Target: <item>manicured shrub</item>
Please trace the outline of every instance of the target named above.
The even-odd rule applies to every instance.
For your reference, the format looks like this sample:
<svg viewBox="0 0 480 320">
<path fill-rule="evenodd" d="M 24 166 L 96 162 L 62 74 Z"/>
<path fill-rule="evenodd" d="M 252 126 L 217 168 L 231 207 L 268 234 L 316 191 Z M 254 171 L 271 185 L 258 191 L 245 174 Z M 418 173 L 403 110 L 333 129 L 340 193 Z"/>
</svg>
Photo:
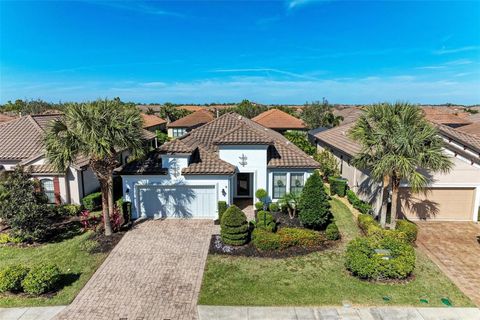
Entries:
<svg viewBox="0 0 480 320">
<path fill-rule="evenodd" d="M 276 222 L 271 214 L 266 211 L 261 210 L 257 213 L 256 220 L 256 227 L 259 228 L 272 232 L 276 232 Z"/>
<path fill-rule="evenodd" d="M 280 234 L 270 232 L 260 228 L 256 228 L 252 233 L 252 242 L 255 247 L 259 250 L 265 251 L 276 250 L 280 249 Z"/>
<path fill-rule="evenodd" d="M 13 292 L 20 292 L 22 289 L 22 282 L 24 278 L 25 278 L 29 271 L 27 267 L 20 265 L 13 265 L 5 267 L 0 270 L 0 293 L 8 291 Z"/>
<path fill-rule="evenodd" d="M 1 233 L 0 236 L 0 244 L 5 244 L 10 242 L 10 237 L 8 233 Z"/>
<path fill-rule="evenodd" d="M 267 197 L 268 197 L 268 194 L 266 190 L 264 189 L 258 189 L 255 193 L 256 198 L 263 202 L 265 202 Z"/>
<path fill-rule="evenodd" d="M 360 278 L 365 279 L 381 280 L 388 279 L 403 279 L 409 276 L 415 268 L 415 252 L 412 246 L 394 236 L 386 236 L 381 238 L 369 237 L 363 237 L 352 240 L 347 246 L 346 255 L 345 266 L 354 275 Z"/>
<path fill-rule="evenodd" d="M 222 217 L 221 222 L 221 236 L 222 240 L 225 244 L 232 245 L 242 245 L 248 242 L 249 230 L 249 226 L 244 212 L 236 206 L 232 205 L 225 211 Z"/>
<path fill-rule="evenodd" d="M 274 202 L 273 202 L 269 204 L 269 211 L 272 212 L 277 212 L 279 211 L 279 207 L 278 203 Z"/>
<path fill-rule="evenodd" d="M 379 225 L 371 215 L 364 214 L 360 214 L 357 218 L 358 225 L 359 227 L 365 235 L 369 235 L 369 234 L 373 229 L 377 228 L 381 229 L 380 225 Z"/>
<path fill-rule="evenodd" d="M 323 182 L 321 177 L 316 170 L 307 180 L 304 187 L 298 203 L 299 215 L 299 220 L 305 227 L 313 229 L 320 229 L 326 227 L 333 217 L 330 211 L 329 197 L 325 191 Z"/>
<path fill-rule="evenodd" d="M 346 190 L 347 186 L 347 179 L 345 179 L 341 177 L 330 177 L 328 178 L 330 185 L 330 190 L 332 195 L 336 194 L 341 197 L 344 197 L 345 195 Z"/>
<path fill-rule="evenodd" d="M 221 221 L 223 213 L 227 210 L 228 206 L 226 202 L 227 201 L 218 201 L 218 216 L 219 221 Z"/>
<path fill-rule="evenodd" d="M 60 216 L 66 217 L 67 216 L 76 216 L 81 212 L 81 208 L 79 205 L 71 204 L 65 204 L 57 206 L 57 214 Z"/>
<path fill-rule="evenodd" d="M 296 246 L 309 247 L 320 245 L 325 241 L 325 237 L 319 232 L 301 228 L 284 228 L 280 229 L 275 233 L 269 232 L 263 229 L 256 228 L 252 234 L 252 244 L 259 250 L 265 251 L 272 250 L 281 250 Z"/>
<path fill-rule="evenodd" d="M 372 206 L 359 198 L 358 197 L 352 190 L 347 190 L 346 192 L 347 198 L 349 202 L 352 206 L 363 214 L 368 214 L 372 211 Z"/>
<path fill-rule="evenodd" d="M 48 263 L 41 263 L 31 268 L 27 276 L 23 279 L 22 284 L 23 290 L 27 293 L 34 295 L 39 295 L 46 292 L 53 290 L 59 279 L 61 275 L 60 271 L 56 265 Z"/>
<path fill-rule="evenodd" d="M 408 242 L 413 243 L 416 241 L 417 237 L 418 230 L 417 225 L 407 220 L 397 220 L 395 229 L 400 232 L 404 233 Z"/>
<path fill-rule="evenodd" d="M 263 210 L 264 208 L 264 203 L 260 201 L 255 203 L 255 207 L 257 211 L 259 210 Z"/>
<path fill-rule="evenodd" d="M 338 228 L 334 221 L 327 226 L 327 227 L 325 231 L 326 238 L 329 240 L 336 240 L 340 239 L 340 233 Z"/>
<path fill-rule="evenodd" d="M 100 209 L 102 205 L 102 196 L 101 192 L 97 192 L 90 194 L 85 197 L 82 199 L 82 203 L 85 209 L 90 211 L 94 211 Z"/>
</svg>

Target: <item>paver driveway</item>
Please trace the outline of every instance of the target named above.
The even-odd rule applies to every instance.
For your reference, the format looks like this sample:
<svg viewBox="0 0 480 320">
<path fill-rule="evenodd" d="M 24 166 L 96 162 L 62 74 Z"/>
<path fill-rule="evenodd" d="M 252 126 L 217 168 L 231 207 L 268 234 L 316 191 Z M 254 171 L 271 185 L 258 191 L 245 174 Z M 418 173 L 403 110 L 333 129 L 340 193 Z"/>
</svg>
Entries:
<svg viewBox="0 0 480 320">
<path fill-rule="evenodd" d="M 472 222 L 417 222 L 419 229 L 417 244 L 421 250 L 425 252 L 442 270 L 466 295 L 470 297 L 477 306 L 480 306 L 480 244 L 477 239 L 480 235 L 480 225 Z"/>
<path fill-rule="evenodd" d="M 56 319 L 139 319 L 153 319 L 157 320 L 168 319 L 197 319 L 196 305 L 212 231 L 214 226 L 212 221 L 204 220 L 158 220 L 142 222 L 126 234 L 73 302 Z"/>
</svg>

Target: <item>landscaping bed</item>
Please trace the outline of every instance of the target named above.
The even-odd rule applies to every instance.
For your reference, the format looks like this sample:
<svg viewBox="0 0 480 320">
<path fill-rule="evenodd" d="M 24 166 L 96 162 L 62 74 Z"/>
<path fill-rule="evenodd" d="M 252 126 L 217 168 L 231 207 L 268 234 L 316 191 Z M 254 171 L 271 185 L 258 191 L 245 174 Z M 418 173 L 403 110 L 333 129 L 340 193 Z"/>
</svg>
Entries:
<svg viewBox="0 0 480 320">
<path fill-rule="evenodd" d="M 411 277 L 405 280 L 382 283 L 360 279 L 351 275 L 345 268 L 345 248 L 348 241 L 362 234 L 361 233 L 348 207 L 335 197 L 331 202 L 333 216 L 343 238 L 336 245 L 320 251 L 281 259 L 273 259 L 269 257 L 210 254 L 207 261 L 198 303 L 208 305 L 235 305 L 270 306 L 291 305 L 295 306 L 316 305 L 341 305 L 345 304 L 360 305 L 402 305 L 432 307 L 446 305 L 441 299 L 448 299 L 453 306 L 462 307 L 474 306 L 470 300 L 442 273 L 436 265 L 420 252 L 416 251 L 416 265 Z"/>
</svg>

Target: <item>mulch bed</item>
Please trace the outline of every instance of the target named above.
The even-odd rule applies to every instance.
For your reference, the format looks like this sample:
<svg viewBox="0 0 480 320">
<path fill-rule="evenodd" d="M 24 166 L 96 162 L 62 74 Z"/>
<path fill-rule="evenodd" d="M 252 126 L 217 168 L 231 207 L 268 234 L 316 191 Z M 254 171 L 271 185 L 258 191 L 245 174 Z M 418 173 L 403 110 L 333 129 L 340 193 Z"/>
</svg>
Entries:
<svg viewBox="0 0 480 320">
<path fill-rule="evenodd" d="M 303 227 L 303 226 L 298 218 L 298 217 L 291 219 L 288 214 L 280 211 L 281 212 L 270 212 L 277 223 L 278 228 L 279 227 Z"/>
<path fill-rule="evenodd" d="M 242 246 L 232 246 L 224 244 L 221 240 L 220 235 L 213 235 L 211 238 L 209 250 L 209 254 L 250 257 L 271 258 L 285 258 L 305 255 L 310 253 L 323 251 L 332 247 L 335 246 L 335 242 L 329 241 L 323 242 L 322 245 L 311 247 L 291 247 L 283 250 L 261 251 L 255 248 L 251 242 Z"/>
<path fill-rule="evenodd" d="M 110 236 L 107 237 L 103 232 L 96 232 L 92 234 L 91 240 L 97 241 L 98 245 L 93 251 L 92 249 L 92 253 L 107 253 L 111 251 L 119 242 L 122 238 L 125 235 L 126 231 L 119 231 L 115 233 L 114 233 Z"/>
</svg>

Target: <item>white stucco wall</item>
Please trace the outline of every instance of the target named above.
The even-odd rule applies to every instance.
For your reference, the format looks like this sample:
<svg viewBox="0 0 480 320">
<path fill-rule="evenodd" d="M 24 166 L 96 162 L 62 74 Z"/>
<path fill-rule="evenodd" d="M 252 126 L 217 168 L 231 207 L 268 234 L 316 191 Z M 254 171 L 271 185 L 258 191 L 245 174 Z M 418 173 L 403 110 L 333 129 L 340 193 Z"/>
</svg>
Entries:
<svg viewBox="0 0 480 320">
<path fill-rule="evenodd" d="M 253 173 L 253 184 L 252 188 L 253 194 L 260 188 L 267 190 L 267 153 L 268 145 L 219 145 L 219 158 L 230 163 L 238 168 L 238 172 L 247 173 Z M 242 160 L 240 158 L 243 154 L 246 158 L 245 163 L 241 164 Z"/>
<path fill-rule="evenodd" d="M 3 166 L 6 171 L 13 171 L 15 167 L 18 163 L 18 161 L 0 161 L 0 165 Z"/>
<path fill-rule="evenodd" d="M 217 201 L 226 201 L 229 205 L 231 202 L 230 192 L 231 186 L 231 176 L 213 175 L 196 175 L 180 176 L 176 178 L 171 175 L 148 175 L 138 176 L 122 175 L 124 200 L 132 203 L 132 218 L 134 219 L 138 218 L 139 210 L 139 205 L 137 197 L 137 191 L 139 187 L 149 185 L 180 185 L 203 186 L 214 186 L 216 191 Z"/>
</svg>

